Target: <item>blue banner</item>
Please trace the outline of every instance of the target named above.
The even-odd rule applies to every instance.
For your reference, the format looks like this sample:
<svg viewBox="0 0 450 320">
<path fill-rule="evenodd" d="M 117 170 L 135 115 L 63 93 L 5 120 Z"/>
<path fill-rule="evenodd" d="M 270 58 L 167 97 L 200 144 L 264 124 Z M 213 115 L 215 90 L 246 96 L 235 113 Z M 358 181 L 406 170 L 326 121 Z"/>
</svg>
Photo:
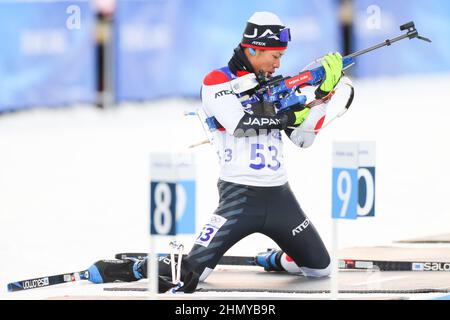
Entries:
<svg viewBox="0 0 450 320">
<path fill-rule="evenodd" d="M 95 15 L 89 1 L 70 1 L 4 1 L 0 2 L 0 111 L 23 109 L 35 106 L 57 106 L 79 102 L 93 103 L 96 97 L 95 56 L 95 41 L 94 37 Z"/>
<path fill-rule="evenodd" d="M 410 40 L 406 39 L 392 45 L 366 54 L 356 58 L 355 75 L 364 77 L 371 76 L 411 74 L 422 74 L 450 71 L 450 2 L 442 0 L 416 0 L 412 1 L 402 0 L 391 1 L 387 0 L 355 0 L 354 47 L 355 51 L 372 46 L 387 39 L 406 33 L 400 30 L 399 26 L 410 21 L 414 21 L 419 34 L 429 38 L 434 42 L 430 43 L 414 39 Z"/>
<path fill-rule="evenodd" d="M 291 28 L 292 38 L 279 70 L 284 76 L 296 74 L 309 62 L 331 51 L 341 50 L 340 45 L 341 41 L 338 17 L 338 1 L 330 0 L 315 2 L 303 0 L 280 1 L 262 0 L 241 1 L 237 0 L 199 0 L 189 1 L 173 0 L 169 1 L 159 0 L 148 1 L 142 0 L 118 0 L 115 19 L 116 50 L 115 55 L 117 61 L 115 91 L 117 101 L 136 100 L 145 100 L 170 96 L 188 96 L 198 98 L 201 84 L 204 77 L 208 72 L 226 65 L 233 54 L 233 49 L 239 44 L 248 18 L 256 11 L 270 11 L 278 15 L 285 25 Z"/>
</svg>

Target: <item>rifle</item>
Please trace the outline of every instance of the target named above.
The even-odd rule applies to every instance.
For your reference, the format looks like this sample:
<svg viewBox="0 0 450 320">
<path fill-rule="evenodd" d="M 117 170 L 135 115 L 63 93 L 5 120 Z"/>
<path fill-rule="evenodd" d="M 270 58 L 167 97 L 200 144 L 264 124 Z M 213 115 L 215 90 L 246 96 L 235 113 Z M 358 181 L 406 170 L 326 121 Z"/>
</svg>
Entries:
<svg viewBox="0 0 450 320">
<path fill-rule="evenodd" d="M 306 97 L 302 95 L 300 89 L 309 85 L 315 86 L 320 84 L 324 79 L 326 74 L 323 65 L 310 70 L 301 71 L 298 75 L 285 77 L 281 75 L 274 77 L 267 81 L 265 80 L 263 75 L 257 76 L 253 73 L 248 74 L 230 81 L 231 87 L 234 94 L 238 95 L 243 106 L 256 102 L 262 97 L 263 100 L 273 104 L 277 113 L 286 110 L 295 105 L 301 104 L 308 108 L 312 107 L 327 101 L 333 96 L 334 90 L 325 97 L 313 101 L 305 105 L 306 101 Z M 391 39 L 388 39 L 371 47 L 357 51 L 343 57 L 343 72 L 356 63 L 355 58 L 359 56 L 386 46 L 390 46 L 394 43 L 407 38 L 411 39 L 415 38 L 431 43 L 430 39 L 419 35 L 413 21 L 411 21 L 400 26 L 400 31 L 406 31 L 406 33 Z M 221 127 L 216 120 L 215 117 L 201 119 L 199 113 L 187 112 L 184 115 L 197 115 L 202 123 L 205 122 L 211 132 Z M 348 100 L 343 110 L 326 124 L 322 126 L 322 129 L 335 119 L 343 115 L 348 109 L 353 101 L 354 93 L 354 87 L 349 83 L 345 83 L 352 89 Z M 207 140 L 190 146 L 191 148 L 211 141 Z M 244 93 L 250 90 L 255 90 L 255 94 L 251 96 Z M 304 69 L 313 64 L 321 61 L 323 58 L 316 60 L 309 64 Z M 317 129 L 311 132 L 317 132 Z"/>
<path fill-rule="evenodd" d="M 317 85 L 321 83 L 325 77 L 325 69 L 321 66 L 310 70 L 304 71 L 295 76 L 289 77 L 277 76 L 260 86 L 256 91 L 256 95 L 262 96 L 264 100 L 273 103 L 278 112 L 285 110 L 299 103 L 304 105 L 304 97 L 298 94 L 300 88 L 309 85 Z M 411 39 L 416 38 L 428 42 L 432 40 L 419 35 L 413 21 L 411 21 L 400 26 L 401 31 L 407 30 L 406 34 L 401 35 L 394 38 L 385 40 L 385 41 L 368 48 L 358 51 L 343 57 L 343 71 L 354 65 L 356 57 L 367 53 L 385 46 L 389 46 L 394 43 L 403 39 L 407 38 Z M 242 93 L 244 89 L 248 91 L 248 88 L 238 88 L 237 93 Z M 259 84 L 255 75 L 255 80 L 252 84 Z M 314 62 L 321 62 L 320 58 Z"/>
</svg>

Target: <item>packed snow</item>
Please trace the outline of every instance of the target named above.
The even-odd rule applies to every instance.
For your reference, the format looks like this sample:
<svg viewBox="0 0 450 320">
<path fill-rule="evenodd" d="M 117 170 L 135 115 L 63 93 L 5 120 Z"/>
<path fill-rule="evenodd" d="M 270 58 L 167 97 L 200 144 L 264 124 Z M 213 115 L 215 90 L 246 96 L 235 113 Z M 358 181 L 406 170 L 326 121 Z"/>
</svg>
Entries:
<svg viewBox="0 0 450 320">
<path fill-rule="evenodd" d="M 216 186 L 219 168 L 214 148 L 207 144 L 188 150 L 189 145 L 206 139 L 198 118 L 183 115 L 184 111 L 194 111 L 200 104 L 199 100 L 172 99 L 145 103 L 128 103 L 102 110 L 91 106 L 51 109 L 43 108 L 0 115 L 0 298 L 31 298 L 63 295 L 70 287 L 88 295 L 96 286 L 88 283 L 71 284 L 19 293 L 7 293 L 6 286 L 8 282 L 47 275 L 83 270 L 99 259 L 111 258 L 118 252 L 148 252 L 149 196 L 149 155 L 154 151 L 194 153 L 197 163 L 197 231 L 214 210 L 218 200 Z M 450 105 L 443 90 L 450 87 L 450 75 L 442 75 L 368 79 L 354 81 L 356 92 L 354 103 L 348 112 L 319 133 L 312 147 L 300 150 L 285 137 L 285 158 L 290 184 L 302 207 L 320 233 L 327 247 L 331 249 L 331 171 L 332 165 L 331 150 L 333 141 L 376 141 L 376 217 L 339 222 L 339 247 L 388 244 L 401 239 L 450 232 L 449 180 L 450 176 L 450 153 L 448 139 L 450 135 Z M 253 255 L 275 244 L 264 236 L 255 234 L 244 239 L 226 253 L 236 255 Z M 347 88 L 340 88 L 329 108 L 330 114 L 340 111 L 347 96 Z M 188 249 L 192 244 L 194 236 L 183 236 L 182 240 Z"/>
</svg>

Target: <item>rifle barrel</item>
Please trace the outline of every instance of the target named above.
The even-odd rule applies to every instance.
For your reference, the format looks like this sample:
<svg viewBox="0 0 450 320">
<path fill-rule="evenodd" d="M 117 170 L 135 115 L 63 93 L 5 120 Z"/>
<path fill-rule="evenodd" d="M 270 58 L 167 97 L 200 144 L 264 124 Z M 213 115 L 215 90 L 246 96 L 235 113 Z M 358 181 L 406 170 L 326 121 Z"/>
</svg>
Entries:
<svg viewBox="0 0 450 320">
<path fill-rule="evenodd" d="M 350 57 L 355 58 L 353 57 L 359 56 L 366 53 L 377 49 L 382 47 L 391 45 L 393 43 L 401 40 L 408 37 L 408 38 L 412 37 L 410 33 L 393 38 L 394 39 L 388 39 L 383 42 L 380 43 L 368 48 L 364 49 L 361 50 L 348 55 L 345 57 Z"/>
</svg>

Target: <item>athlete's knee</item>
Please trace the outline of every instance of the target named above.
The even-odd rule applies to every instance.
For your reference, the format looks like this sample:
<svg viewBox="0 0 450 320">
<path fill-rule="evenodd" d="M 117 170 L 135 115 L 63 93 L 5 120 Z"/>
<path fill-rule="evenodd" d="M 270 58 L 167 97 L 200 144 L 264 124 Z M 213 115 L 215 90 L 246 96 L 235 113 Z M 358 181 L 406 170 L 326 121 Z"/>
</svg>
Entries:
<svg viewBox="0 0 450 320">
<path fill-rule="evenodd" d="M 304 275 L 308 277 L 316 278 L 327 277 L 331 274 L 331 264 L 330 264 L 325 268 L 319 269 L 315 268 L 301 267 L 301 269 Z"/>
<path fill-rule="evenodd" d="M 327 251 L 323 252 L 321 256 L 316 263 L 313 264 L 314 267 L 302 267 L 302 270 L 307 277 L 315 277 L 313 278 L 325 277 L 329 276 L 331 273 L 331 260 L 329 255 Z"/>
<path fill-rule="evenodd" d="M 283 253 L 280 259 L 280 263 L 283 269 L 289 273 L 303 275 L 309 277 L 314 277 L 316 278 L 329 276 L 331 272 L 331 268 L 330 261 L 328 254 L 324 255 L 320 261 L 313 263 L 314 267 L 308 267 L 296 264 L 294 260 L 285 253 Z"/>
</svg>

